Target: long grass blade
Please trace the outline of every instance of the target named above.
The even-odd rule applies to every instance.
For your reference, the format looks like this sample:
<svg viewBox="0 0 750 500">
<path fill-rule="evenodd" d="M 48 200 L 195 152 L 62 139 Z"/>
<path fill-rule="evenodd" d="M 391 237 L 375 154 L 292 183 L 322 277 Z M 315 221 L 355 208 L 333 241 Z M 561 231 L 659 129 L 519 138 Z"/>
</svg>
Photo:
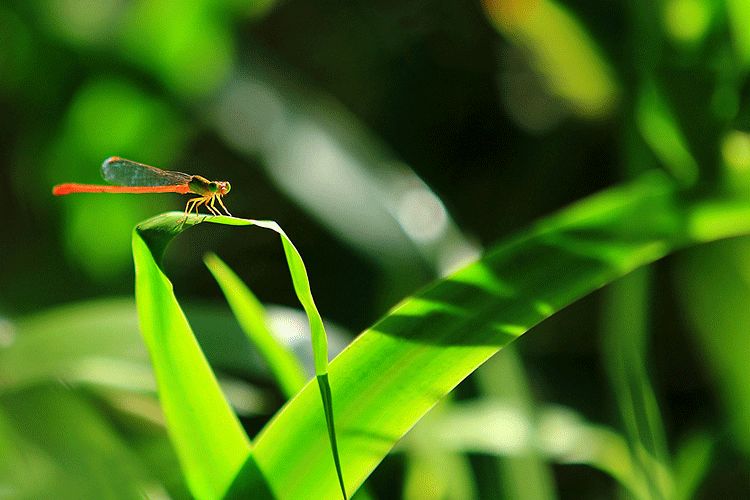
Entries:
<svg viewBox="0 0 750 500">
<path fill-rule="evenodd" d="M 251 443 L 223 395 L 216 379 L 197 342 L 189 324 L 175 298 L 171 284 L 158 265 L 154 255 L 160 255 L 166 245 L 165 235 L 169 238 L 179 230 L 175 227 L 147 224 L 136 227 L 133 233 L 133 251 L 136 273 L 136 299 L 142 335 L 150 353 L 169 433 L 192 493 L 198 498 L 219 498 L 224 494 L 249 456 Z M 158 254 L 147 244 L 150 240 Z"/>
<path fill-rule="evenodd" d="M 250 341 L 258 350 L 270 368 L 284 394 L 289 398 L 297 393 L 304 385 L 306 381 L 305 373 L 301 363 L 292 352 L 280 343 L 274 335 L 268 325 L 264 308 L 260 302 L 240 278 L 215 254 L 211 253 L 204 256 L 204 262 L 218 283 L 242 329 Z"/>
<path fill-rule="evenodd" d="M 173 237 L 188 228 L 204 221 L 236 226 L 256 226 L 271 230 L 280 235 L 295 292 L 307 315 L 311 332 L 315 370 L 323 406 L 329 446 L 332 451 L 338 485 L 343 496 L 347 497 L 335 430 L 333 402 L 328 375 L 327 337 L 321 317 L 315 305 L 304 263 L 294 244 L 276 222 L 226 217 L 214 217 L 170 212 L 154 217 L 137 226 L 133 236 L 133 246 L 136 265 L 136 294 L 143 333 L 151 353 L 169 427 L 191 487 L 199 496 L 223 494 L 238 495 L 243 491 L 236 485 L 257 484 L 256 478 L 246 482 L 237 471 L 242 468 L 243 473 L 260 474 L 249 451 L 249 441 L 222 395 L 211 371 L 174 296 L 171 284 L 156 263 Z M 201 387 L 206 390 L 199 401 L 202 411 L 190 411 L 191 387 Z M 223 431 L 218 435 L 211 431 L 218 427 Z M 209 451 L 204 456 L 200 453 L 203 446 Z"/>
<path fill-rule="evenodd" d="M 586 294 L 687 244 L 750 232 L 749 204 L 710 202 L 687 205 L 676 197 L 673 183 L 660 176 L 649 175 L 634 183 L 594 196 L 542 221 L 534 228 L 493 248 L 484 258 L 406 300 L 360 336 L 330 364 L 331 391 L 336 404 L 337 433 L 348 491 L 356 490 L 401 437 L 442 397 L 489 357 L 537 323 Z M 275 492 L 283 492 L 283 498 L 313 497 L 330 499 L 338 490 L 338 479 L 324 464 L 323 446 L 327 438 L 327 429 L 317 416 L 315 388 L 308 385 L 256 437 L 255 457 Z"/>
</svg>

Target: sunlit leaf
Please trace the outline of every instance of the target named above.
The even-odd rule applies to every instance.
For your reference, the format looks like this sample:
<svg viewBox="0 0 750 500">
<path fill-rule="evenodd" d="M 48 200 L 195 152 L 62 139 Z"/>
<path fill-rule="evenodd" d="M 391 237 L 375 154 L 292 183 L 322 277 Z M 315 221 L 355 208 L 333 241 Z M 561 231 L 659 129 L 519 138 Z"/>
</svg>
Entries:
<svg viewBox="0 0 750 500">
<path fill-rule="evenodd" d="M 136 295 L 141 331 L 150 353 L 169 433 L 192 492 L 197 498 L 218 498 L 225 493 L 250 453 L 250 442 L 224 397 L 216 379 L 201 350 L 172 290 L 172 286 L 155 261 L 152 252 L 159 239 L 173 235 L 167 231 L 154 235 L 155 229 L 142 238 L 141 231 L 146 232 L 150 228 L 146 227 L 133 231 L 133 250 L 136 272 Z M 162 241 L 160 250 L 155 252 L 159 257 L 166 243 Z"/>
<path fill-rule="evenodd" d="M 338 482 L 345 497 L 345 492 L 334 427 L 332 401 L 328 378 L 327 339 L 322 320 L 313 300 L 308 277 L 301 256 L 289 238 L 275 222 L 223 217 L 213 217 L 170 212 L 142 222 L 133 232 L 133 248 L 136 265 L 136 294 L 142 331 L 151 355 L 169 430 L 193 491 L 199 496 L 223 494 L 228 491 L 230 496 L 237 496 L 253 485 L 262 483 L 249 448 L 249 442 L 219 390 L 218 385 L 173 294 L 172 286 L 157 264 L 170 240 L 185 229 L 205 221 L 233 226 L 256 226 L 271 230 L 280 235 L 295 292 L 307 315 L 311 332 L 316 377 L 322 399 L 328 438 L 333 455 Z M 202 411 L 186 411 L 196 388 L 200 388 Z M 224 430 L 217 435 L 216 428 Z"/>
<path fill-rule="evenodd" d="M 331 363 L 330 375 L 342 462 L 349 491 L 353 491 L 361 484 L 394 445 L 432 406 L 489 357 L 540 321 L 574 301 L 621 276 L 691 242 L 741 234 L 750 230 L 750 204 L 709 203 L 692 206 L 677 200 L 672 185 L 659 176 L 648 176 L 633 184 L 602 193 L 541 221 L 536 227 L 492 249 L 484 258 L 401 303 L 371 328 L 367 330 Z M 275 493 L 287 498 L 335 496 L 338 486 L 336 476 L 324 461 L 327 431 L 319 416 L 315 388 L 308 385 L 270 422 L 257 438 L 253 454 Z"/>
</svg>

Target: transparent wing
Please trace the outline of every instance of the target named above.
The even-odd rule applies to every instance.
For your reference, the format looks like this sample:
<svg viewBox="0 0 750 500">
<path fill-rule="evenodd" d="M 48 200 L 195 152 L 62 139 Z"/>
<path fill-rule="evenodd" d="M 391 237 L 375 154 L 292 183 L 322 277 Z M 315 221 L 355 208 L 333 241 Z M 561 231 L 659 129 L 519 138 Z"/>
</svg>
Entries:
<svg viewBox="0 0 750 500">
<path fill-rule="evenodd" d="M 118 157 L 111 157 L 104 161 L 101 168 L 101 172 L 104 179 L 109 183 L 122 186 L 167 186 L 188 184 L 193 176 L 184 173 L 159 169 L 151 166 Z"/>
</svg>

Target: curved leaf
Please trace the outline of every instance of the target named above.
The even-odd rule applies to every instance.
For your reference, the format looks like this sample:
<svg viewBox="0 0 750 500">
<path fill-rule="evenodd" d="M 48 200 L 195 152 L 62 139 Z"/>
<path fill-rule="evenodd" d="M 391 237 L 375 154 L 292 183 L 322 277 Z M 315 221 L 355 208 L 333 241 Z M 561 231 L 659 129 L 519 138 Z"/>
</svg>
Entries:
<svg viewBox="0 0 750 500">
<path fill-rule="evenodd" d="M 299 253 L 283 230 L 274 221 L 262 221 L 221 216 L 186 215 L 181 212 L 169 212 L 152 218 L 138 225 L 133 232 L 133 251 L 136 269 L 136 297 L 142 332 L 150 353 L 169 431 L 192 491 L 199 498 L 215 498 L 225 494 L 239 496 L 263 484 L 250 452 L 250 442 L 223 396 L 216 380 L 173 293 L 171 284 L 157 264 L 170 240 L 185 229 L 205 221 L 238 226 L 258 226 L 275 231 L 280 235 L 296 294 L 306 313 L 310 325 L 316 374 L 322 400 L 327 430 L 341 492 L 346 497 L 334 429 L 331 395 L 327 374 L 327 339 L 321 316 L 315 306 L 304 264 Z"/>
<path fill-rule="evenodd" d="M 172 286 L 157 264 L 148 243 L 163 243 L 159 248 L 160 254 L 167 244 L 153 233 L 152 225 L 138 226 L 133 233 L 133 251 L 136 274 L 136 299 L 141 331 L 150 354 L 169 433 L 192 493 L 198 498 L 217 498 L 223 495 L 250 453 L 250 442 L 222 393 L 218 383 L 174 295 Z M 179 232 L 175 227 L 160 234 L 170 236 Z"/>
<path fill-rule="evenodd" d="M 399 440 L 434 404 L 494 353 L 539 322 L 574 301 L 633 270 L 650 263 L 689 243 L 736 235 L 750 230 L 749 203 L 685 205 L 676 197 L 673 184 L 660 175 L 649 175 L 630 185 L 598 194 L 549 218 L 527 232 L 496 247 L 482 259 L 401 303 L 371 328 L 364 332 L 330 364 L 330 378 L 342 461 L 345 466 L 348 490 L 355 490 Z M 332 498 L 337 492 L 336 477 L 323 460 L 327 430 L 317 415 L 315 388 L 308 385 L 271 421 L 256 439 L 254 457 L 276 495 L 285 498 Z"/>
</svg>

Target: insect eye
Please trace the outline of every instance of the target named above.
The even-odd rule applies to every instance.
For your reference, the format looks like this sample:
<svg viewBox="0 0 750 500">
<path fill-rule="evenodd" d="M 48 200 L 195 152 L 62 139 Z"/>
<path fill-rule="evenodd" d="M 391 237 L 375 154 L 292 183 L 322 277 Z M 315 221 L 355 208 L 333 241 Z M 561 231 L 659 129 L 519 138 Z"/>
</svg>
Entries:
<svg viewBox="0 0 750 500">
<path fill-rule="evenodd" d="M 229 182 L 224 182 L 224 194 L 226 194 L 230 192 L 231 186 Z"/>
</svg>

